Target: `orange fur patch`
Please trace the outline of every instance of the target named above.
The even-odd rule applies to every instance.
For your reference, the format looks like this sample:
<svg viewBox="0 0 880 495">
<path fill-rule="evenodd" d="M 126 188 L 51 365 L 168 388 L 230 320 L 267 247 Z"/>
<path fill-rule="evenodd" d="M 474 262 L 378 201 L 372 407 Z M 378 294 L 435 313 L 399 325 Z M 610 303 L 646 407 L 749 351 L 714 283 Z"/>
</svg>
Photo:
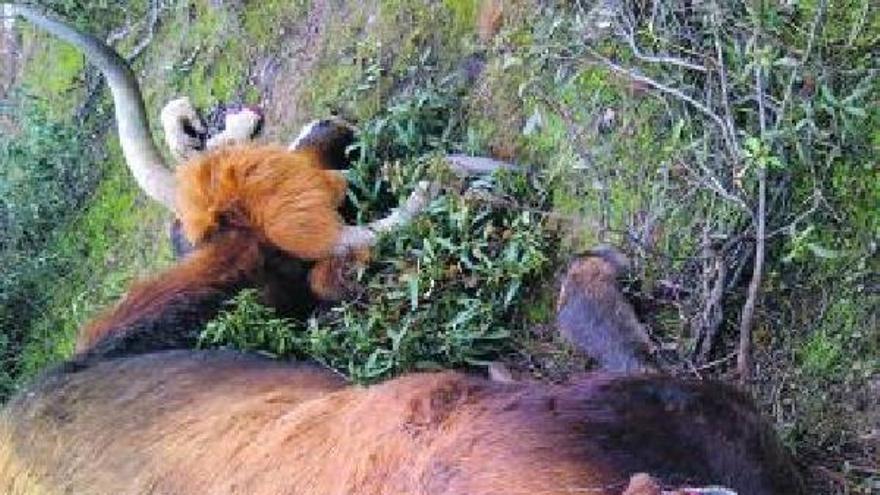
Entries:
<svg viewBox="0 0 880 495">
<path fill-rule="evenodd" d="M 238 146 L 224 148 L 208 153 L 177 169 L 178 189 L 178 212 L 186 237 L 195 244 L 199 244 L 221 228 L 225 222 L 246 221 L 248 226 L 261 233 L 271 243 L 293 256 L 308 260 L 315 260 L 328 257 L 342 227 L 337 209 L 345 195 L 346 185 L 344 177 L 336 171 L 325 170 L 319 156 L 310 151 L 290 151 L 276 146 Z"/>
<path fill-rule="evenodd" d="M 250 276 L 263 265 L 263 258 L 257 242 L 249 232 L 233 231 L 227 233 L 221 238 L 196 251 L 182 261 L 154 277 L 135 284 L 118 304 L 103 315 L 81 329 L 77 340 L 76 349 L 78 353 L 85 353 L 97 343 L 115 332 L 123 331 L 138 320 L 157 315 L 164 311 L 172 301 L 220 290 L 244 276 Z"/>
<path fill-rule="evenodd" d="M 364 260 L 364 252 L 335 257 L 331 253 L 342 229 L 342 222 L 337 210 L 345 195 L 347 184 L 340 172 L 326 169 L 316 151 L 291 151 L 273 146 L 237 146 L 222 148 L 199 157 L 177 169 L 178 189 L 178 212 L 184 234 L 197 247 L 192 254 L 174 267 L 152 279 L 135 285 L 117 306 L 81 330 L 77 345 L 78 353 L 86 352 L 108 336 L 122 331 L 139 321 L 160 316 L 172 303 L 222 292 L 237 283 L 264 284 L 268 281 L 261 270 L 278 268 L 265 266 L 264 249 L 269 243 L 292 258 L 307 261 L 320 261 L 309 277 L 309 286 L 316 297 L 327 300 L 335 299 L 345 293 L 345 282 L 342 278 L 347 264 Z M 276 295 L 286 298 L 309 298 L 309 294 L 287 292 L 289 286 L 284 286 Z"/>
</svg>

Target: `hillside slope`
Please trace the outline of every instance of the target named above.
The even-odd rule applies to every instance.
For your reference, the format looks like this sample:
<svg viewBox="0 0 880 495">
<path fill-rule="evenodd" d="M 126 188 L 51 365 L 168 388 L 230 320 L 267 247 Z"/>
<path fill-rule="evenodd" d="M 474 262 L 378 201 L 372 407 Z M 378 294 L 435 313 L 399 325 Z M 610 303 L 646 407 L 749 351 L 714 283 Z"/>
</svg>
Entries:
<svg viewBox="0 0 880 495">
<path fill-rule="evenodd" d="M 244 295 L 208 336 L 215 343 L 319 360 L 360 381 L 376 380 L 408 369 L 459 366 L 481 367 L 498 359 L 518 374 L 556 381 L 589 365 L 552 335 L 555 274 L 572 254 L 603 242 L 621 247 L 633 261 L 626 288 L 675 370 L 692 376 L 734 379 L 745 334 L 751 374 L 747 384 L 814 476 L 817 493 L 880 493 L 880 278 L 880 164 L 880 107 L 876 43 L 880 42 L 880 10 L 869 1 L 815 2 L 758 9 L 732 1 L 711 12 L 670 8 L 664 3 L 425 0 L 263 0 L 125 1 L 112 6 L 79 0 L 46 2 L 86 29 L 110 37 L 123 55 L 146 48 L 133 59 L 153 122 L 165 101 L 186 94 L 217 124 L 226 107 L 257 103 L 266 110 L 266 141 L 287 142 L 309 120 L 335 113 L 358 123 L 362 130 L 359 171 L 353 188 L 362 221 L 383 211 L 431 169 L 436 153 L 459 152 L 488 155 L 525 165 L 531 175 L 502 181 L 485 196 L 438 203 L 434 215 L 379 249 L 379 266 L 360 276 L 367 289 L 361 299 L 310 322 L 280 323 Z M 0 258 L 0 397 L 8 396 L 20 382 L 70 355 L 76 328 L 118 297 L 132 280 L 169 263 L 166 214 L 143 198 L 127 175 L 113 136 L 107 96 L 77 51 L 19 24 L 16 36 L 0 35 L 0 130 L 0 186 L 4 232 Z M 239 330 L 264 323 L 270 338 L 254 341 Z M 464 257 L 473 261 L 465 276 L 454 267 Z M 760 243 L 764 263 L 755 263 Z"/>
</svg>

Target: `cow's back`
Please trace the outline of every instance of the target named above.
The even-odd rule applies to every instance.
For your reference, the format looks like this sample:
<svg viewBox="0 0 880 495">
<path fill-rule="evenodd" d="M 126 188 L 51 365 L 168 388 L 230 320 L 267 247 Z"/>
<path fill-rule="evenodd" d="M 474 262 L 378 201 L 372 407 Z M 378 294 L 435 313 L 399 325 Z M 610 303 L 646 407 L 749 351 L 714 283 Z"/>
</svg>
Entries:
<svg viewBox="0 0 880 495">
<path fill-rule="evenodd" d="M 170 494 L 387 493 L 473 494 L 560 493 L 621 493 L 630 475 L 644 470 L 671 484 L 723 484 L 750 494 L 797 493 L 796 475 L 768 426 L 759 419 L 748 401 L 726 386 L 653 376 L 586 375 L 570 385 L 502 384 L 454 372 L 409 375 L 368 388 L 348 386 L 332 372 L 310 366 L 282 364 L 228 352 L 174 351 L 65 367 L 49 374 L 7 406 L 0 434 L 6 436 L 0 455 L 0 482 L 3 493 Z"/>
</svg>

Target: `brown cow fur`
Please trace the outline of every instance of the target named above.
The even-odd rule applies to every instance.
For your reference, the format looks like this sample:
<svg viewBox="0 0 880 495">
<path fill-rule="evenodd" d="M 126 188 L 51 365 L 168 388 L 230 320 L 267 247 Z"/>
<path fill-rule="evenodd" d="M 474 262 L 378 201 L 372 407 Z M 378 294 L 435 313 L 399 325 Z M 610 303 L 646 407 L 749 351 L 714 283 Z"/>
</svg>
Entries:
<svg viewBox="0 0 880 495">
<path fill-rule="evenodd" d="M 769 428 L 745 396 L 722 384 L 690 381 L 657 375 L 587 374 L 566 385 L 494 382 L 460 373 L 413 374 L 367 388 L 347 385 L 334 373 L 304 364 L 284 364 L 231 352 L 175 350 L 111 359 L 93 359 L 53 371 L 16 397 L 0 415 L 0 493 L 160 494 L 515 494 L 624 493 L 634 473 L 649 473 L 664 486 L 724 485 L 747 495 L 800 494 L 797 472 Z M 599 283 L 599 277 L 571 278 L 560 310 L 607 291 L 581 285 Z M 589 329 L 572 328 L 573 336 Z"/>
<path fill-rule="evenodd" d="M 224 302 L 244 288 L 259 289 L 263 301 L 287 315 L 301 315 L 309 313 L 315 304 L 310 278 L 315 264 L 292 257 L 260 239 L 258 235 L 247 229 L 226 229 L 182 260 L 156 277 L 135 284 L 119 304 L 81 330 L 77 343 L 78 357 L 113 356 L 166 349 L 190 348 L 195 344 L 199 333 L 206 323 L 217 314 Z"/>
<path fill-rule="evenodd" d="M 106 360 L 76 371 L 56 372 L 11 404 L 1 425 L 7 452 L 0 459 L 0 486 L 9 494 L 16 483 L 41 485 L 47 493 L 108 494 L 168 493 L 173 494 L 384 493 L 443 494 L 622 493 L 630 473 L 648 471 L 674 484 L 725 484 L 749 495 L 796 493 L 795 477 L 771 434 L 742 396 L 725 387 L 658 377 L 589 375 L 568 386 L 498 383 L 457 373 L 415 374 L 369 388 L 348 387 L 332 373 L 302 365 L 285 365 L 223 352 L 168 351 L 124 359 Z"/>
<path fill-rule="evenodd" d="M 309 150 L 291 151 L 277 147 L 240 146 L 223 148 L 200 156 L 193 161 L 177 169 L 178 185 L 177 205 L 179 217 L 188 240 L 197 246 L 213 233 L 228 225 L 244 224 L 260 232 L 268 241 L 292 256 L 308 260 L 328 259 L 342 227 L 342 223 L 337 210 L 345 196 L 346 182 L 339 172 L 325 169 L 318 153 Z"/>
<path fill-rule="evenodd" d="M 319 154 L 311 150 L 294 151 L 268 146 L 240 146 L 222 148 L 202 155 L 177 169 L 179 217 L 184 231 L 196 249 L 175 266 L 149 281 L 135 285 L 119 305 L 82 331 L 76 345 L 80 355 L 111 355 L 191 346 L 205 322 L 215 314 L 223 302 L 244 287 L 260 288 L 265 302 L 288 316 L 306 316 L 318 300 L 334 299 L 341 294 L 340 263 L 365 260 L 365 253 L 353 253 L 348 257 L 335 257 L 331 251 L 343 226 L 337 209 L 345 194 L 346 180 L 336 171 L 326 170 Z"/>
<path fill-rule="evenodd" d="M 110 348 L 126 347 L 124 353 L 129 353 L 135 341 L 142 341 L 142 345 L 152 350 L 163 348 L 161 342 L 168 340 L 168 348 L 181 348 L 192 342 L 209 314 L 213 314 L 223 301 L 256 277 L 263 263 L 259 240 L 248 231 L 232 230 L 218 235 L 214 241 L 207 244 L 170 269 L 147 281 L 135 284 L 119 304 L 103 316 L 82 329 L 77 342 L 77 351 L 81 354 L 97 347 L 105 353 L 113 354 Z"/>
</svg>

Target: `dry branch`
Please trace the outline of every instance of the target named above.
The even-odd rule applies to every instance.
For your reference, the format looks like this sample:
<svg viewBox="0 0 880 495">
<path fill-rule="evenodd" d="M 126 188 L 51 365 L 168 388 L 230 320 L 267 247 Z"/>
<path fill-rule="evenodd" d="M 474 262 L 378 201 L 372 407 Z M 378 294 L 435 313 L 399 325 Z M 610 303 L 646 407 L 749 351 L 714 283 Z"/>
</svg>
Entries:
<svg viewBox="0 0 880 495">
<path fill-rule="evenodd" d="M 737 163 L 741 154 L 734 137 L 735 131 L 729 128 L 727 122 L 708 107 L 678 89 L 661 83 L 653 79 L 621 66 L 591 49 L 586 50 L 590 55 L 613 71 L 628 77 L 633 80 L 647 85 L 663 93 L 670 95 L 691 106 L 714 122 L 720 130 L 730 158 Z M 724 198 L 742 209 L 751 213 L 751 209 L 741 197 L 725 189 L 720 181 L 710 173 L 706 178 L 711 189 Z"/>
<path fill-rule="evenodd" d="M 712 264 L 708 271 L 714 273 L 714 281 L 708 295 L 701 317 L 701 323 L 697 363 L 706 363 L 715 344 L 723 318 L 722 303 L 727 277 L 727 265 L 723 253 L 715 252 L 712 260 L 706 262 Z M 711 275 L 706 275 L 705 280 L 711 279 Z"/>
<path fill-rule="evenodd" d="M 758 179 L 758 206 L 755 220 L 756 226 L 755 252 L 754 267 L 748 290 L 747 298 L 742 309 L 739 332 L 739 350 L 737 360 L 737 373 L 741 382 L 749 381 L 751 374 L 751 351 L 753 319 L 762 280 L 765 254 L 766 204 L 766 168 L 760 164 L 757 171 Z M 759 122 L 762 139 L 766 137 L 766 123 L 763 102 L 763 69 L 759 63 L 755 68 L 755 88 L 759 106 Z"/>
<path fill-rule="evenodd" d="M 691 70 L 703 73 L 707 73 L 708 69 L 704 66 L 680 58 L 664 55 L 648 55 L 641 52 L 635 40 L 635 31 L 632 24 L 626 16 L 621 16 L 624 25 L 620 31 L 621 36 L 626 42 L 635 58 L 643 62 L 668 65 L 672 65 Z"/>
</svg>

